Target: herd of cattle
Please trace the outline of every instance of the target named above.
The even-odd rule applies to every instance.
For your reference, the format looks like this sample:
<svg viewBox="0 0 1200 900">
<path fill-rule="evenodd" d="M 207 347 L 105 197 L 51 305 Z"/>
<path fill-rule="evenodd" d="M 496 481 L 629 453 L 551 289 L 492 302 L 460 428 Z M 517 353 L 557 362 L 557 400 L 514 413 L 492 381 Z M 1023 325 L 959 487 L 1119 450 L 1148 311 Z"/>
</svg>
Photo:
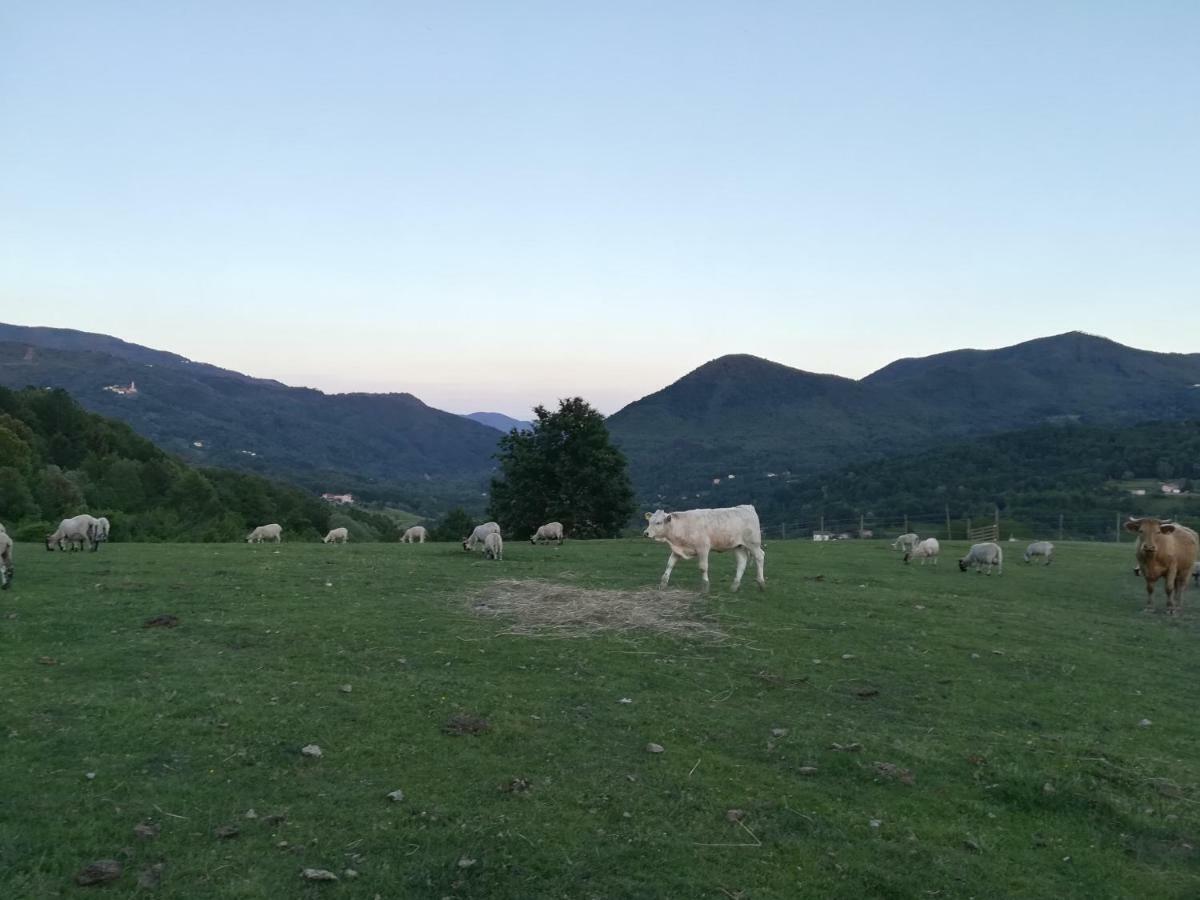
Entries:
<svg viewBox="0 0 1200 900">
<path fill-rule="evenodd" d="M 733 551 L 737 567 L 731 590 L 737 591 L 751 557 L 756 563 L 758 589 L 765 589 L 765 553 L 756 509 L 749 504 L 730 508 L 646 513 L 645 537 L 668 545 L 670 552 L 659 586 L 665 589 L 677 561 L 697 559 L 704 592 L 709 591 L 709 553 Z M 1137 535 L 1135 546 L 1137 564 L 1133 572 L 1145 578 L 1148 609 L 1154 609 L 1154 587 L 1160 579 L 1165 581 L 1168 615 L 1180 612 L 1189 575 L 1200 585 L 1200 539 L 1194 530 L 1168 520 L 1131 517 L 1123 527 Z M 47 550 L 81 550 L 87 545 L 93 552 L 110 537 L 109 519 L 84 514 L 63 520 L 45 539 Z M 996 542 L 974 543 L 966 555 L 958 560 L 959 570 L 1002 574 L 1003 548 Z M 481 550 L 487 559 L 503 560 L 503 539 L 497 522 L 480 524 L 461 542 L 465 551 Z M 915 559 L 937 565 L 941 546 L 936 538 L 907 533 L 897 538 L 891 548 L 902 551 L 905 564 Z M 12 540 L 0 523 L 0 589 L 8 589 L 13 577 Z M 1035 541 L 1027 546 L 1022 559 L 1027 563 L 1040 559 L 1047 566 L 1053 561 L 1055 548 L 1050 541 Z M 282 542 L 282 526 L 274 523 L 256 527 L 246 538 L 247 543 Z M 565 537 L 562 523 L 552 522 L 539 527 L 530 540 L 532 544 L 554 541 L 561 545 Z M 399 540 L 403 543 L 425 543 L 429 532 L 421 525 L 408 528 Z M 332 529 L 322 540 L 326 543 L 345 543 L 350 539 L 346 527 Z"/>
</svg>

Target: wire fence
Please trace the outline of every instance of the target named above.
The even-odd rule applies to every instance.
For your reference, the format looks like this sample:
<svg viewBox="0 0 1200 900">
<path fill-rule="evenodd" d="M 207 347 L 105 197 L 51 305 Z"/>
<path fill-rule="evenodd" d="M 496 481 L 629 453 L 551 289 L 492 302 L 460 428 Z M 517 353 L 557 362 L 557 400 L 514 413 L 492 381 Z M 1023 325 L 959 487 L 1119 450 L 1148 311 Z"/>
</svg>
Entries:
<svg viewBox="0 0 1200 900">
<path fill-rule="evenodd" d="M 975 517 L 954 514 L 954 510 L 944 509 L 939 511 L 884 517 L 861 515 L 836 517 L 818 516 L 810 519 L 764 522 L 762 528 L 764 539 L 799 540 L 894 539 L 902 534 L 916 533 L 923 537 L 936 537 L 941 540 L 1052 540 L 1133 541 L 1134 536 L 1124 530 L 1123 525 L 1130 513 L 1121 512 L 1039 513 L 1009 515 L 996 510 L 991 516 Z"/>
</svg>

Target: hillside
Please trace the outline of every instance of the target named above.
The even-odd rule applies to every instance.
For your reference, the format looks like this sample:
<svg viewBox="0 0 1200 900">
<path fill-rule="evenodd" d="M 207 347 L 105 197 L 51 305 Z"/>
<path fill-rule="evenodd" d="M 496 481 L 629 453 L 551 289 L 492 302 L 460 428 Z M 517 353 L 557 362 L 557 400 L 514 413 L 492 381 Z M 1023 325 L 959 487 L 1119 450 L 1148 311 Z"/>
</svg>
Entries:
<svg viewBox="0 0 1200 900">
<path fill-rule="evenodd" d="M 285 478 L 313 491 L 346 490 L 436 511 L 449 503 L 477 497 L 490 471 L 498 434 L 493 428 L 429 407 L 410 394 L 329 394 L 251 377 L 103 336 L 58 330 L 0 327 L 0 387 L 46 386 L 66 389 L 88 409 L 124 421 L 163 448 L 194 463 L 240 469 Z M 120 395 L 104 387 L 136 383 L 137 394 Z"/>
<path fill-rule="evenodd" d="M 622 409 L 608 419 L 609 428 L 630 459 L 630 469 L 642 499 L 678 501 L 708 489 L 714 478 L 812 475 L 849 463 L 889 457 L 963 438 L 1056 422 L 1115 426 L 1143 421 L 1200 419 L 1200 354 L 1162 354 L 1130 348 L 1100 337 L 1073 332 L 991 351 L 968 350 L 898 361 L 859 381 L 801 371 L 750 356 L 726 356 L 706 364 L 671 385 Z"/>
<path fill-rule="evenodd" d="M 40 540 L 62 518 L 84 512 L 107 516 L 113 524 L 112 539 L 147 541 L 176 540 L 226 541 L 242 539 L 250 527 L 275 521 L 283 525 L 288 539 L 314 539 L 324 534 L 330 521 L 330 507 L 300 491 L 254 475 L 189 467 L 134 433 L 130 426 L 85 411 L 63 391 L 30 390 L 14 392 L 0 387 L 0 520 L 18 540 Z"/>
<path fill-rule="evenodd" d="M 1147 423 L 1132 427 L 1049 425 L 961 441 L 917 453 L 846 466 L 826 473 L 788 480 L 749 477 L 703 490 L 699 503 L 716 506 L 754 502 L 765 525 L 776 527 L 785 522 L 799 531 L 815 530 L 821 521 L 831 531 L 856 531 L 861 517 L 866 527 L 896 532 L 905 519 L 941 530 L 947 512 L 959 525 L 968 518 L 989 523 L 998 507 L 1008 533 L 1056 535 L 1061 514 L 1067 535 L 1112 539 L 1117 515 L 1135 514 L 1179 517 L 1190 524 L 1200 524 L 1200 500 L 1194 492 L 1200 485 L 1200 421 Z M 1165 496 L 1158 487 L 1165 479 L 1180 485 L 1186 493 Z M 1133 495 L 1128 485 L 1135 484 L 1146 493 Z"/>
</svg>

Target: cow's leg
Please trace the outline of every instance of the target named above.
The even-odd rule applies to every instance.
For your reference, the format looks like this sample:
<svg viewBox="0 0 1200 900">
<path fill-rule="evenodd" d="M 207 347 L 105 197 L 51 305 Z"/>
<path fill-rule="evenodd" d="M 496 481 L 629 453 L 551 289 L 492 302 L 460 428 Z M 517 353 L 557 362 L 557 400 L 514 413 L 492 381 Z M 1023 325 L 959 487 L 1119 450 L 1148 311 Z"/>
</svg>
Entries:
<svg viewBox="0 0 1200 900">
<path fill-rule="evenodd" d="M 1143 611 L 1153 613 L 1154 611 L 1154 594 L 1155 582 L 1148 577 L 1145 579 L 1147 595 L 1146 605 Z"/>
<path fill-rule="evenodd" d="M 1177 581 L 1177 568 L 1173 565 L 1168 569 L 1164 579 L 1164 584 L 1167 595 L 1167 615 L 1173 615 L 1176 611 Z"/>
<path fill-rule="evenodd" d="M 749 560 L 749 556 L 747 552 L 744 548 L 739 547 L 734 549 L 734 553 L 736 558 L 736 572 L 732 587 L 733 593 L 739 590 L 741 581 Z"/>
<path fill-rule="evenodd" d="M 756 580 L 760 591 L 765 590 L 765 577 L 764 573 L 765 561 L 765 552 L 760 546 L 749 549 L 755 560 L 757 571 Z"/>
<path fill-rule="evenodd" d="M 698 564 L 702 579 L 702 591 L 707 594 L 711 586 L 708 573 L 709 565 L 709 557 L 710 549 L 706 546 L 699 548 L 697 555 Z"/>
<path fill-rule="evenodd" d="M 1176 615 L 1182 615 L 1183 609 L 1183 598 L 1187 588 L 1188 574 L 1185 572 L 1180 572 L 1177 577 L 1174 594 L 1175 609 Z"/>
<path fill-rule="evenodd" d="M 668 585 L 672 571 L 676 563 L 682 558 L 672 551 L 669 557 L 666 568 L 660 580 L 660 588 L 665 589 Z"/>
</svg>

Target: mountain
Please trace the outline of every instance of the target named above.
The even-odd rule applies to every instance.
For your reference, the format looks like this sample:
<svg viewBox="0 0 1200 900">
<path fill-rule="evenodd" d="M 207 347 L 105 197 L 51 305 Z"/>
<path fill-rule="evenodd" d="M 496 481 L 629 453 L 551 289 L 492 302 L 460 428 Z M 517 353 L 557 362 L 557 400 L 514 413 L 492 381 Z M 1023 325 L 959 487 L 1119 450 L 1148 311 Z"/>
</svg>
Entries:
<svg viewBox="0 0 1200 900">
<path fill-rule="evenodd" d="M 1115 424 L 1200 418 L 1200 354 L 1163 354 L 1126 347 L 1105 338 L 1074 332 L 995 350 L 964 350 L 896 362 L 859 381 L 811 373 L 746 355 L 725 356 L 705 364 L 666 388 L 625 407 L 607 420 L 611 433 L 628 456 L 635 485 L 643 499 L 681 500 L 701 494 L 719 477 L 802 477 L 850 463 L 912 452 L 950 440 L 1050 423 Z"/>
<path fill-rule="evenodd" d="M 411 394 L 330 394 L 255 378 L 100 335 L 54 329 L 2 325 L 0 329 L 0 387 L 64 387 L 88 410 L 125 421 L 143 436 L 190 462 L 246 470 L 284 478 L 312 490 L 353 491 L 437 511 L 452 503 L 475 502 L 491 470 L 498 434 L 493 428 L 427 406 Z M 137 393 L 120 393 L 106 388 L 132 385 Z"/>
<path fill-rule="evenodd" d="M 529 430 L 533 427 L 530 421 L 516 419 L 497 412 L 476 412 L 469 414 L 465 414 L 464 417 L 502 432 L 507 433 L 513 429 L 522 430 Z"/>
</svg>

